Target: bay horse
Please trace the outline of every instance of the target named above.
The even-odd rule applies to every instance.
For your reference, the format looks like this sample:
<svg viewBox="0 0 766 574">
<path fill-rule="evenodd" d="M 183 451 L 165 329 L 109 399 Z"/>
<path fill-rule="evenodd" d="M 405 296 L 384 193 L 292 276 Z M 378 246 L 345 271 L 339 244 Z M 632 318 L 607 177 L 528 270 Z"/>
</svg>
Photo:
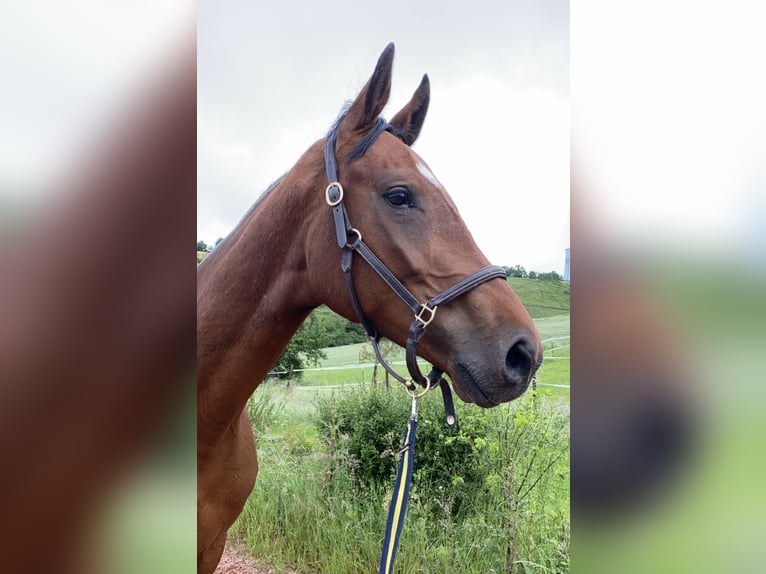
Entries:
<svg viewBox="0 0 766 574">
<path fill-rule="evenodd" d="M 322 303 L 349 320 L 373 324 L 377 333 L 403 346 L 415 329 L 419 340 L 427 324 L 431 324 L 416 353 L 449 376 L 460 399 L 486 408 L 515 399 L 524 392 L 542 359 L 542 343 L 530 315 L 507 283 L 487 261 L 458 214 L 457 208 L 427 165 L 411 148 L 422 128 L 430 98 L 430 81 L 426 74 L 409 102 L 388 122 L 379 117 L 390 95 L 394 48 L 390 43 L 381 55 L 370 79 L 336 122 L 328 137 L 313 144 L 290 170 L 263 194 L 232 232 L 199 266 L 197 314 L 198 438 L 198 573 L 211 574 L 220 560 L 229 527 L 238 516 L 255 483 L 258 465 L 251 425 L 245 409 L 246 401 L 271 369 L 291 337 L 312 310 Z M 375 254 L 362 256 L 370 265 L 349 266 L 366 245 Z M 413 323 L 413 307 L 421 314 Z"/>
</svg>

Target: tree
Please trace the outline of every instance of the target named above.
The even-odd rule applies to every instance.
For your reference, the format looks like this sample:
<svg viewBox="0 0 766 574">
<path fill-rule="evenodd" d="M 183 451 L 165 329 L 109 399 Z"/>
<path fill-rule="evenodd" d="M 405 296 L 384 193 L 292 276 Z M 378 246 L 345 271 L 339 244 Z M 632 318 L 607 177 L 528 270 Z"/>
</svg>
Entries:
<svg viewBox="0 0 766 574">
<path fill-rule="evenodd" d="M 562 281 L 563 277 L 555 271 L 540 273 L 536 276 L 539 280 L 554 281 Z"/>
<path fill-rule="evenodd" d="M 372 383 L 377 383 L 377 378 L 378 368 L 380 364 L 375 353 L 371 343 L 360 348 L 359 357 L 360 362 L 374 361 L 374 365 L 371 380 Z M 390 362 L 390 357 L 401 349 L 397 344 L 387 339 L 380 339 L 379 346 L 381 353 L 386 361 Z M 390 374 L 385 370 L 385 381 L 386 387 L 390 387 Z"/>
<path fill-rule="evenodd" d="M 278 377 L 288 379 L 288 384 L 293 378 L 302 376 L 300 370 L 307 365 L 318 366 L 320 361 L 328 357 L 323 349 L 321 324 L 311 314 L 296 332 L 282 353 L 273 370 L 279 371 Z"/>
<path fill-rule="evenodd" d="M 532 270 L 533 271 L 529 271 L 528 276 L 528 278 L 533 279 L 537 279 L 538 277 L 536 272 Z"/>
<path fill-rule="evenodd" d="M 203 240 L 199 240 L 197 244 L 197 251 L 206 251 L 208 250 L 208 246 L 207 245 Z"/>
<path fill-rule="evenodd" d="M 367 337 L 363 327 L 361 325 L 349 322 L 348 320 L 336 314 L 326 306 L 322 305 L 313 311 L 312 315 L 318 323 L 319 335 L 322 341 L 322 347 L 332 347 L 362 342 L 366 341 Z"/>
<path fill-rule="evenodd" d="M 215 242 L 214 246 L 212 247 L 216 247 L 223 241 L 223 237 L 219 237 Z"/>
<path fill-rule="evenodd" d="M 510 267 L 504 266 L 503 268 L 505 272 L 507 277 L 515 277 L 524 278 L 528 277 L 527 272 L 523 266 L 519 265 L 514 265 L 516 266 Z"/>
</svg>

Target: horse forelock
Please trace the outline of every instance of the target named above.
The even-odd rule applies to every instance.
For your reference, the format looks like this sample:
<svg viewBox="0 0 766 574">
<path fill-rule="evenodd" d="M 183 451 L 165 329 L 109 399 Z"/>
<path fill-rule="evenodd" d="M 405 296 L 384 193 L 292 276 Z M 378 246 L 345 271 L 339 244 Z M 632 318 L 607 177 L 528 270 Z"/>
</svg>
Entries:
<svg viewBox="0 0 766 574">
<path fill-rule="evenodd" d="M 407 145 L 406 140 L 406 134 L 400 129 L 390 124 L 382 117 L 378 117 L 375 124 L 371 127 L 344 158 L 348 162 L 354 161 L 364 156 L 367 151 L 383 132 L 387 131 Z M 349 109 L 352 102 L 346 101 L 339 114 L 327 133 L 326 139 L 331 141 L 330 149 L 335 153 L 338 133 L 343 120 Z M 331 158 L 326 157 L 325 161 L 331 161 Z"/>
</svg>

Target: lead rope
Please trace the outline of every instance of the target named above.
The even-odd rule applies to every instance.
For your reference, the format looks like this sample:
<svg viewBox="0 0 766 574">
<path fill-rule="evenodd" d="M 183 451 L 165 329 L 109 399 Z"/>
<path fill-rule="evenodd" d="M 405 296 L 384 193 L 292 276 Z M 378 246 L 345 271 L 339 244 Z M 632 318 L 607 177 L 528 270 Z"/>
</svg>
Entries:
<svg viewBox="0 0 766 574">
<path fill-rule="evenodd" d="M 402 530 L 408 504 L 409 494 L 414 463 L 415 434 L 417 429 L 418 399 L 431 389 L 430 379 L 428 385 L 422 393 L 408 392 L 412 398 L 412 404 L 411 413 L 399 454 L 400 455 L 396 479 L 389 510 L 379 569 L 379 574 L 392 574 L 400 535 Z"/>
</svg>

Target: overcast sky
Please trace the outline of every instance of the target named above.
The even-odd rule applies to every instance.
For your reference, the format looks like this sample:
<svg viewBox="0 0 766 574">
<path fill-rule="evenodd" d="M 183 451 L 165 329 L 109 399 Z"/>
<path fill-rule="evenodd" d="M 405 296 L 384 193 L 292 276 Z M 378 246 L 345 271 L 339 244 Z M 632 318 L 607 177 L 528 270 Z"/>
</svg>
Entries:
<svg viewBox="0 0 766 574">
<path fill-rule="evenodd" d="M 105 128 L 106 117 L 136 90 L 136 77 L 168 56 L 168 46 L 193 29 L 196 8 L 199 33 L 199 238 L 210 242 L 228 233 L 265 187 L 285 171 L 315 139 L 322 137 L 344 100 L 355 96 L 387 42 L 395 41 L 397 50 L 390 115 L 410 97 L 424 71 L 432 78 L 431 108 L 417 150 L 452 194 L 482 248 L 494 263 L 563 270 L 563 249 L 568 246 L 569 12 L 566 1 L 490 2 L 387 2 L 378 13 L 357 2 L 222 2 L 183 0 L 119 3 L 90 0 L 3 3 L 0 10 L 0 202 L 15 193 L 25 196 L 72 162 L 82 142 Z M 701 5 L 690 0 L 653 0 L 638 4 L 585 0 L 574 5 L 571 61 L 574 161 L 591 195 L 587 205 L 615 235 L 649 238 L 667 237 L 706 247 L 728 244 L 737 252 L 759 244 L 766 255 L 764 142 L 766 88 L 760 55 L 766 50 L 761 18 L 745 0 Z"/>
<path fill-rule="evenodd" d="M 361 2 L 334 0 L 327 2 L 201 2 L 198 7 L 198 238 L 210 242 L 229 233 L 256 198 L 275 179 L 290 168 L 307 147 L 323 136 L 345 100 L 354 98 L 373 70 L 377 57 L 389 41 L 396 43 L 392 95 L 384 115 L 390 118 L 409 98 L 425 72 L 431 79 L 431 104 L 422 134 L 415 146 L 454 199 L 475 239 L 493 263 L 504 265 L 522 264 L 526 269 L 563 271 L 564 249 L 569 246 L 569 14 L 567 1 L 421 2 L 390 1 L 374 9 Z"/>
<path fill-rule="evenodd" d="M 194 0 L 141 1 L 117 3 L 99 0 L 36 0 L 31 2 L 5 2 L 0 5 L 0 168 L 0 195 L 22 195 L 21 201 L 26 201 L 72 167 L 88 144 L 117 125 L 116 118 L 145 87 L 159 67 L 167 65 L 180 45 L 187 45 L 194 31 Z"/>
</svg>

